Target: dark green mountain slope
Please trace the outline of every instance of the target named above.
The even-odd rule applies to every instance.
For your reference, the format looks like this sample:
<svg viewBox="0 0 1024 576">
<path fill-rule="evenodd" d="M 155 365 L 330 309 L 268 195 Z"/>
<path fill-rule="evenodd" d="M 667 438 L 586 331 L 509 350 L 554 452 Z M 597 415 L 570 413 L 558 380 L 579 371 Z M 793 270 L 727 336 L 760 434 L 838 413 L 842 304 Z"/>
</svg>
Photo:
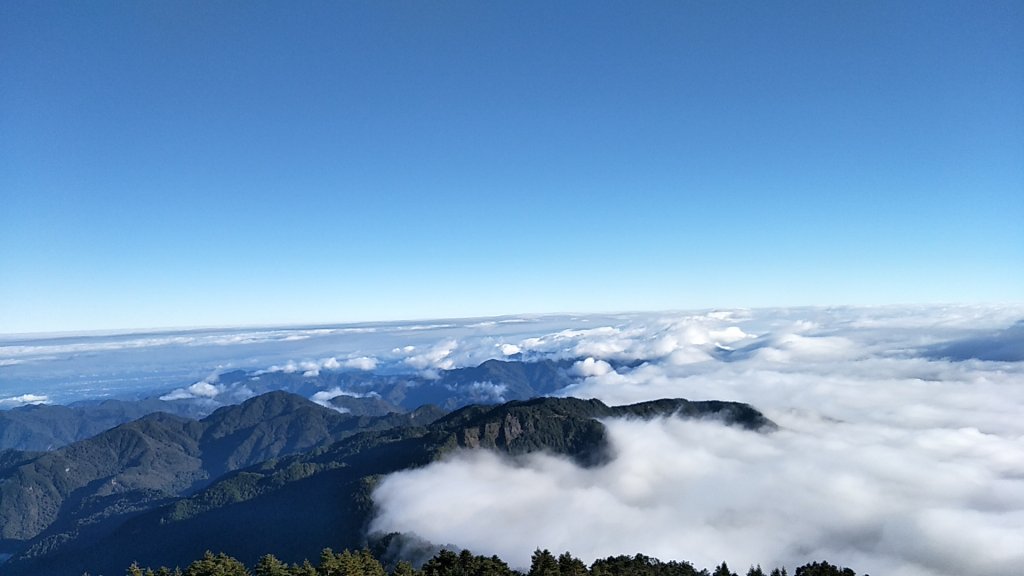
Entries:
<svg viewBox="0 0 1024 576">
<path fill-rule="evenodd" d="M 158 412 L 60 449 L 34 456 L 21 453 L 5 453 L 0 481 L 0 537 L 4 551 L 23 550 L 26 554 L 41 555 L 75 541 L 90 541 L 121 523 L 124 519 L 197 490 L 227 472 L 274 458 L 326 445 L 364 429 L 385 428 L 405 423 L 409 417 L 398 415 L 374 418 L 342 414 L 286 392 L 272 392 L 233 406 L 221 408 L 200 422 Z"/>
<path fill-rule="evenodd" d="M 233 472 L 193 495 L 134 518 L 96 541 L 71 540 L 44 552 L 31 550 L 5 565 L 5 574 L 47 574 L 115 573 L 135 559 L 150 565 L 181 565 L 208 549 L 224 550 L 250 564 L 267 551 L 289 561 L 315 556 L 322 547 L 358 547 L 364 543 L 366 523 L 372 515 L 371 493 L 381 475 L 429 463 L 458 448 L 495 450 L 516 456 L 540 449 L 571 456 L 587 466 L 600 463 L 607 451 L 606 431 L 598 419 L 612 417 L 646 418 L 679 414 L 690 417 L 712 417 L 754 430 L 772 429 L 774 425 L 750 406 L 732 403 L 665 400 L 612 408 L 598 401 L 566 398 L 544 398 L 495 406 L 468 406 L 424 427 L 415 425 L 416 415 L 406 415 L 410 425 L 356 434 L 332 445 Z"/>
</svg>

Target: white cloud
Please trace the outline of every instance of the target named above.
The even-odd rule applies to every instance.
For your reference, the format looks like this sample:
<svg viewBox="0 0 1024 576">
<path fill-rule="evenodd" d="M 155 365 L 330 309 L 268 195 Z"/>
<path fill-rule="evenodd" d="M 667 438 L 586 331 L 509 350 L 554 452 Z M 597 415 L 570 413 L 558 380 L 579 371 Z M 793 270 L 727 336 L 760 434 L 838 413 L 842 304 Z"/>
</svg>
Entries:
<svg viewBox="0 0 1024 576">
<path fill-rule="evenodd" d="M 609 363 L 602 360 L 595 360 L 592 356 L 578 362 L 574 364 L 572 369 L 575 374 L 582 377 L 601 376 L 613 371 L 612 367 Z"/>
<path fill-rule="evenodd" d="M 447 370 L 456 367 L 452 354 L 460 344 L 454 339 L 446 339 L 426 348 L 407 346 L 402 349 L 408 355 L 403 362 L 407 365 L 422 371 L 428 371 Z"/>
<path fill-rule="evenodd" d="M 349 413 L 348 409 L 334 405 L 330 401 L 335 398 L 340 396 L 361 397 L 363 395 L 343 390 L 339 387 L 334 387 L 329 390 L 319 391 L 312 396 L 310 400 L 320 405 L 337 411 L 341 413 Z"/>
<path fill-rule="evenodd" d="M 206 397 L 211 398 L 216 396 L 224 391 L 224 387 L 221 385 L 217 385 L 206 382 L 197 382 L 189 387 L 188 389 L 191 394 L 197 397 Z"/>
<path fill-rule="evenodd" d="M 717 348 L 728 348 L 756 337 L 733 323 L 733 315 L 712 314 L 663 317 L 641 316 L 617 326 L 606 326 L 590 329 L 565 330 L 547 335 L 524 339 L 520 344 L 524 352 L 536 356 L 564 358 L 583 358 L 590 357 L 603 360 L 654 360 L 674 356 L 676 363 L 691 363 L 707 359 L 710 352 Z"/>
<path fill-rule="evenodd" d="M 478 381 L 465 385 L 458 386 L 458 391 L 469 400 L 469 403 L 500 403 L 506 401 L 505 393 L 507 392 L 507 386 L 503 384 L 497 384 L 489 381 L 481 382 Z M 450 385 L 448 389 L 455 390 L 456 388 Z"/>
<path fill-rule="evenodd" d="M 537 454 L 514 462 L 481 452 L 458 455 L 444 462 L 387 477 L 375 495 L 381 513 L 373 527 L 389 531 L 411 531 L 438 543 L 451 542 L 483 554 L 495 553 L 522 567 L 535 547 L 569 550 L 590 560 L 611 554 L 642 552 L 665 559 L 684 559 L 709 568 L 725 560 L 735 567 L 753 564 L 794 566 L 820 559 L 851 566 L 859 572 L 930 576 L 1018 574 L 1024 557 L 1024 423 L 1024 362 L 934 359 L 929 347 L 1007 328 L 1024 313 L 961 307 L 935 309 L 801 309 L 665 317 L 639 316 L 593 330 L 567 330 L 526 338 L 520 343 L 526 355 L 584 359 L 572 368 L 583 379 L 561 394 L 600 398 L 614 404 L 668 397 L 744 401 L 755 405 L 783 427 L 777 434 L 760 435 L 703 421 L 607 422 L 617 456 L 606 466 L 586 470 L 562 459 Z M 611 369 L 611 360 L 642 361 L 634 368 Z"/>
<path fill-rule="evenodd" d="M 377 359 L 369 356 L 361 356 L 340 360 L 335 357 L 322 358 L 318 360 L 308 360 L 298 361 L 290 360 L 284 364 L 272 366 L 256 373 L 259 374 L 279 372 L 286 373 L 292 373 L 301 372 L 303 376 L 311 378 L 319 376 L 321 370 L 329 370 L 352 369 L 367 371 L 375 370 L 377 366 Z"/>
<path fill-rule="evenodd" d="M 215 398 L 226 391 L 226 387 L 221 384 L 217 384 L 218 376 L 212 375 L 206 379 L 195 383 L 185 388 L 176 389 L 160 397 L 160 399 L 166 401 L 192 399 L 211 399 Z"/>
<path fill-rule="evenodd" d="M 160 400 L 168 401 L 173 400 L 187 400 L 204 399 L 211 400 L 224 393 L 227 388 L 223 384 L 217 383 L 220 379 L 220 372 L 214 371 L 205 378 L 197 382 L 186 387 L 173 389 L 168 393 L 160 397 Z"/>
<path fill-rule="evenodd" d="M 233 403 L 243 401 L 254 396 L 254 392 L 243 382 L 236 382 L 229 385 L 218 382 L 220 373 L 215 371 L 202 380 L 194 383 L 187 387 L 176 389 L 159 397 L 160 400 L 168 401 L 187 400 L 199 400 L 214 406 Z"/>
<path fill-rule="evenodd" d="M 512 344 L 504 343 L 499 345 L 499 349 L 504 356 L 510 356 L 521 353 L 521 349 L 519 346 Z"/>
<path fill-rule="evenodd" d="M 49 403 L 49 397 L 45 395 L 27 393 L 22 395 L 0 398 L 0 407 L 10 408 L 30 404 Z"/>
<path fill-rule="evenodd" d="M 376 358 L 365 356 L 353 358 L 348 359 L 343 363 L 343 367 L 348 368 L 366 371 L 372 371 L 376 369 L 378 365 L 378 362 Z"/>
<path fill-rule="evenodd" d="M 440 371 L 478 365 L 490 359 L 503 359 L 524 352 L 523 344 L 514 344 L 504 339 L 486 335 L 473 337 L 465 336 L 458 338 L 448 338 L 426 345 L 408 345 L 392 349 L 391 353 L 398 358 L 401 363 L 417 370 L 423 375 L 429 377 L 436 377 Z M 497 321 L 494 326 L 501 325 Z M 475 328 L 480 329 L 479 323 Z"/>
</svg>

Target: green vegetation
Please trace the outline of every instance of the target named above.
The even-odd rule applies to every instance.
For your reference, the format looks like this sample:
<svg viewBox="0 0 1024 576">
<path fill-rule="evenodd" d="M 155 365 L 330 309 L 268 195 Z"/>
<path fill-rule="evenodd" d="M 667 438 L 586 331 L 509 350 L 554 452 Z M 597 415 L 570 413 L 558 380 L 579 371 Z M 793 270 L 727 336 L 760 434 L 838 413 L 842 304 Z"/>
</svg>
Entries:
<svg viewBox="0 0 1024 576">
<path fill-rule="evenodd" d="M 408 561 L 398 561 L 389 570 L 367 549 L 337 553 L 327 547 L 321 551 L 317 566 L 305 559 L 301 564 L 287 564 L 268 554 L 260 557 L 250 572 L 241 561 L 221 553 L 215 555 L 208 551 L 198 560 L 194 561 L 184 570 L 162 567 L 157 569 L 143 568 L 134 562 L 126 571 L 126 576 L 739 576 L 723 562 L 712 571 L 697 569 L 690 563 L 674 561 L 666 562 L 640 554 L 633 556 L 615 556 L 597 560 L 589 567 L 581 560 L 566 552 L 556 557 L 548 550 L 537 550 L 532 554 L 531 565 L 525 574 L 511 568 L 497 556 L 487 557 L 473 554 L 466 549 L 459 552 L 442 549 L 417 570 Z M 835 566 L 826 562 L 813 562 L 796 568 L 794 576 L 858 576 L 852 569 Z M 766 576 L 760 566 L 751 566 L 745 576 Z M 787 576 L 786 567 L 772 569 L 771 576 Z"/>
</svg>

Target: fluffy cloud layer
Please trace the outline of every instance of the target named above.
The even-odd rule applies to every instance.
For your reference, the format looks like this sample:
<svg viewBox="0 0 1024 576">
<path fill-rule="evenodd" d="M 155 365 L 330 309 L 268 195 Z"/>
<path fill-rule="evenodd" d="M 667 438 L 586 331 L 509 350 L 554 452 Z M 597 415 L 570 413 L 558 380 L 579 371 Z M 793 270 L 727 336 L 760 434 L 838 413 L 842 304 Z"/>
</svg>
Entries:
<svg viewBox="0 0 1024 576">
<path fill-rule="evenodd" d="M 573 367 L 582 380 L 562 393 L 620 403 L 664 397 L 748 401 L 783 426 L 777 434 L 761 435 L 711 423 L 673 420 L 607 422 L 617 456 L 603 468 L 582 469 L 569 462 L 541 454 L 512 462 L 481 451 L 386 478 L 375 495 L 380 511 L 374 529 L 413 532 L 437 543 L 451 542 L 485 554 L 497 553 L 522 567 L 537 546 L 571 551 L 589 560 L 610 554 L 643 552 L 666 559 L 685 559 L 709 567 L 726 560 L 735 567 L 751 564 L 795 566 L 818 558 L 849 565 L 861 572 L 931 576 L 965 574 L 1017 575 L 1024 558 L 1024 404 L 1024 362 L 984 360 L 987 338 L 1005 350 L 1024 345 L 1019 331 L 1005 330 L 1021 317 L 1021 310 L 960 308 L 793 310 L 722 313 L 661 318 L 633 317 L 603 326 L 530 337 L 519 343 L 525 354 L 584 359 Z"/>
</svg>

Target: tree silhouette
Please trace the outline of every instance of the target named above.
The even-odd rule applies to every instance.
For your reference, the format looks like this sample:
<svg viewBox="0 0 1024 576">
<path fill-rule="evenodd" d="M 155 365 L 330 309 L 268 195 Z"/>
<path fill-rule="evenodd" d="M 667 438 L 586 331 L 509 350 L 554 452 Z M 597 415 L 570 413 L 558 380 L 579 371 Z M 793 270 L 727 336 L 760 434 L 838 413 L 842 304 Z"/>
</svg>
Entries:
<svg viewBox="0 0 1024 576">
<path fill-rule="evenodd" d="M 557 561 L 550 551 L 546 549 L 536 549 L 532 556 L 531 567 L 527 576 L 560 576 L 559 565 Z"/>
<path fill-rule="evenodd" d="M 727 563 L 723 561 L 715 570 L 712 574 L 712 576 L 737 576 L 735 573 L 731 572 L 727 565 Z"/>
<path fill-rule="evenodd" d="M 856 576 L 856 574 L 851 568 L 841 568 L 824 561 L 806 564 L 797 568 L 795 572 L 795 576 Z"/>
<path fill-rule="evenodd" d="M 567 551 L 558 557 L 558 567 L 560 576 L 588 576 L 589 572 L 587 566 L 579 559 L 574 557 Z"/>
</svg>

